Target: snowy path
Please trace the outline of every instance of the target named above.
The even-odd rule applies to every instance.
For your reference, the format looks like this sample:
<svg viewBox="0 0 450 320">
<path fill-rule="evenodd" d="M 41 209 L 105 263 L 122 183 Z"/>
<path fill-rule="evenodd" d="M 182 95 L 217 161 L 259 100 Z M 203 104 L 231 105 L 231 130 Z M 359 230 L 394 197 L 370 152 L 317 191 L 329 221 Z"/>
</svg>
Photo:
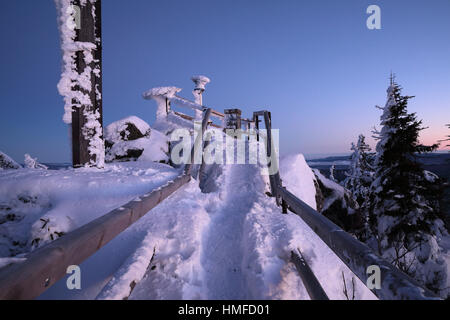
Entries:
<svg viewBox="0 0 450 320">
<path fill-rule="evenodd" d="M 252 183 L 253 179 L 258 173 L 256 167 L 245 165 L 235 165 L 227 167 L 225 186 L 226 194 L 223 205 L 214 213 L 207 233 L 204 239 L 204 249 L 202 260 L 206 274 L 206 283 L 208 291 L 207 295 L 208 299 L 244 299 L 249 298 L 245 283 L 245 276 L 242 271 L 243 257 L 243 250 L 242 243 L 244 222 L 247 214 L 251 209 L 257 199 L 257 195 Z"/>
<path fill-rule="evenodd" d="M 203 194 L 197 181 L 193 180 L 163 202 L 80 265 L 82 278 L 82 290 L 68 290 L 66 286 L 67 275 L 42 295 L 40 299 L 282 299 L 309 299 L 302 282 L 290 260 L 290 250 L 301 248 L 316 275 L 331 299 L 342 299 L 342 271 L 350 284 L 353 275 L 331 251 L 298 216 L 292 214 L 282 215 L 273 198 L 266 197 L 267 182 L 257 165 L 222 165 L 214 176 L 217 187 L 214 192 Z M 57 219 L 69 213 L 74 224 L 71 229 L 88 222 L 95 218 L 176 176 L 178 172 L 167 166 L 156 164 L 125 163 L 109 166 L 105 171 L 79 170 L 45 171 L 20 170 L 10 179 L 11 173 L 0 174 L 0 181 L 9 182 L 2 185 L 0 190 L 4 195 L 1 201 L 25 216 L 27 224 L 21 224 L 25 234 L 29 234 L 34 221 L 44 216 Z M 297 158 L 295 166 L 283 173 L 292 180 L 291 190 L 304 200 L 313 204 L 315 195 L 309 190 L 315 187 L 305 161 Z M 36 197 L 39 201 L 17 205 L 17 196 L 23 194 Z M 357 281 L 356 298 L 372 298 L 362 284 Z M 47 199 L 51 206 L 39 206 L 40 202 Z"/>
</svg>

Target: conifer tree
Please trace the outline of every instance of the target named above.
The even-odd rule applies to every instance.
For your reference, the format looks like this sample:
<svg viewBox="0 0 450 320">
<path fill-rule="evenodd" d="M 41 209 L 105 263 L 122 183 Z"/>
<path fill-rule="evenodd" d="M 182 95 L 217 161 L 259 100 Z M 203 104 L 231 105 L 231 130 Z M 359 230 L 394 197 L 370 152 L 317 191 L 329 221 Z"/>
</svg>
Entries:
<svg viewBox="0 0 450 320">
<path fill-rule="evenodd" d="M 363 207 L 364 203 L 367 198 L 373 175 L 373 154 L 371 151 L 370 147 L 365 141 L 365 136 L 361 134 L 358 138 L 358 142 L 356 144 L 352 143 L 351 151 L 353 151 L 350 162 L 350 168 L 348 172 L 346 172 L 346 178 L 343 183 L 344 187 L 350 191 L 360 207 Z"/>
<path fill-rule="evenodd" d="M 391 84 L 388 89 L 388 99 L 380 119 L 382 128 L 380 132 L 376 132 L 377 142 L 374 179 L 371 185 L 368 203 L 369 225 L 372 237 L 369 243 L 381 255 L 401 270 L 408 274 L 427 287 L 442 296 L 447 296 L 447 267 L 439 244 L 442 236 L 446 234 L 440 214 L 439 202 L 435 198 L 430 196 L 430 191 L 437 180 L 433 179 L 422 167 L 415 157 L 419 153 L 431 152 L 436 149 L 438 145 L 424 146 L 418 142 L 419 132 L 423 130 L 422 121 L 417 119 L 416 113 L 407 113 L 407 103 L 413 97 L 401 95 L 401 88 L 391 76 Z"/>
</svg>

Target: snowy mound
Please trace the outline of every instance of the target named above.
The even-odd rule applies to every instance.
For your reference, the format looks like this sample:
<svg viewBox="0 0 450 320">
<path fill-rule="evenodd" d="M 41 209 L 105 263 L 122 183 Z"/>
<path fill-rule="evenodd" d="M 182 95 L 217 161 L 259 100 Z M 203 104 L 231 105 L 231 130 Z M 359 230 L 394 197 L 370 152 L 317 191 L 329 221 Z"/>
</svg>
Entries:
<svg viewBox="0 0 450 320">
<path fill-rule="evenodd" d="M 154 163 L 128 162 L 130 163 L 107 164 L 103 170 L 89 168 L 54 170 L 0 170 L 0 258 L 17 256 L 56 239 L 81 226 L 132 200 L 138 196 L 146 193 L 166 183 L 179 174 L 176 170 L 164 164 Z"/>
<path fill-rule="evenodd" d="M 0 170 L 5 169 L 18 169 L 22 167 L 17 163 L 14 160 L 4 153 L 0 151 Z"/>
<path fill-rule="evenodd" d="M 119 161 L 129 161 L 140 160 L 162 162 L 168 161 L 168 141 L 165 135 L 155 130 L 152 130 L 146 122 L 135 116 L 131 116 L 113 123 L 106 127 L 105 133 L 106 157 L 106 162 Z"/>
<path fill-rule="evenodd" d="M 135 140 L 150 135 L 151 129 L 149 125 L 145 121 L 135 116 L 131 116 L 124 119 L 115 122 L 107 126 L 105 132 L 105 139 L 113 143 L 122 140 Z"/>
<path fill-rule="evenodd" d="M 296 154 L 281 159 L 280 167 L 280 171 L 284 186 L 290 191 L 314 209 L 317 209 L 316 194 L 315 176 L 312 170 L 307 164 L 303 155 L 301 154 Z"/>
</svg>

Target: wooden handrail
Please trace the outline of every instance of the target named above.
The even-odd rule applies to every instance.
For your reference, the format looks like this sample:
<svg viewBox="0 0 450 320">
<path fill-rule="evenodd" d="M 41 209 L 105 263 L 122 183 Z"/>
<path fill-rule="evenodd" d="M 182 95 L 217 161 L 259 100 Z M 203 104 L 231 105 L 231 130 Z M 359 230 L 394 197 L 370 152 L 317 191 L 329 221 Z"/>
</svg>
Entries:
<svg viewBox="0 0 450 320">
<path fill-rule="evenodd" d="M 291 260 L 294 264 L 299 274 L 311 300 L 330 300 L 326 294 L 321 285 L 310 268 L 307 262 L 304 258 L 299 249 L 297 249 L 297 252 L 291 250 Z"/>
<path fill-rule="evenodd" d="M 378 298 L 387 300 L 400 299 L 418 300 L 427 299 L 438 299 L 434 293 L 422 286 L 416 281 L 373 252 L 367 245 L 359 241 L 302 201 L 284 187 L 282 187 L 279 172 L 270 176 L 270 182 L 272 196 L 280 197 L 283 204 L 287 206 L 291 211 L 301 217 L 304 222 L 308 225 L 358 278 L 366 285 L 369 277 L 366 270 L 370 266 L 378 266 L 381 271 L 381 289 L 369 288 Z M 270 156 L 270 151 L 274 151 L 272 143 L 270 113 L 267 111 L 261 111 L 253 113 L 256 123 L 259 116 L 264 116 L 267 132 L 267 152 Z"/>
<path fill-rule="evenodd" d="M 192 165 L 197 145 L 193 145 L 191 152 L 191 164 L 186 164 L 182 173 L 172 181 L 161 187 L 124 205 L 44 246 L 28 254 L 24 262 L 10 265 L 0 269 L 0 299 L 5 300 L 20 299 L 27 300 L 36 298 L 59 280 L 66 275 L 67 268 L 72 265 L 78 265 L 88 258 L 143 216 L 184 185 L 190 181 Z M 212 109 L 206 109 L 202 123 L 202 134 L 206 130 Z M 198 138 L 195 143 L 200 143 Z"/>
<path fill-rule="evenodd" d="M 126 204 L 48 244 L 28 254 L 24 262 L 10 265 L 0 269 L 0 299 L 5 300 L 20 299 L 27 300 L 36 298 L 60 279 L 66 275 L 67 268 L 72 265 L 79 265 L 97 251 L 181 187 L 190 181 L 190 175 L 184 173 L 172 181 L 148 194 Z"/>
<path fill-rule="evenodd" d="M 225 116 L 224 114 L 218 111 L 214 110 L 212 110 L 212 116 L 215 116 L 220 118 L 224 118 Z"/>
<path fill-rule="evenodd" d="M 174 114 L 181 117 L 182 118 L 189 121 L 194 121 L 194 117 L 187 115 L 183 113 L 174 111 Z M 216 128 L 217 128 L 221 129 L 222 127 L 222 126 L 212 123 L 210 123 L 210 125 Z"/>
</svg>

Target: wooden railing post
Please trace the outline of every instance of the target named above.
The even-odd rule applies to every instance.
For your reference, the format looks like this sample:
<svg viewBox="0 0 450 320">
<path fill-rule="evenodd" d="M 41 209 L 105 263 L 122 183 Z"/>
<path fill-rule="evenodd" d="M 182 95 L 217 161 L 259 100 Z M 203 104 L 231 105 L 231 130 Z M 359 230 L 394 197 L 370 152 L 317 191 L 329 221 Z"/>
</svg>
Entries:
<svg viewBox="0 0 450 320">
<path fill-rule="evenodd" d="M 226 109 L 224 110 L 225 118 L 225 128 L 228 129 L 232 129 L 236 130 L 241 129 L 241 117 L 242 111 L 239 109 Z"/>
<path fill-rule="evenodd" d="M 211 108 L 207 108 L 209 109 L 205 109 L 202 123 L 201 132 L 199 132 L 191 151 L 191 163 L 185 165 L 185 169 L 184 170 L 185 174 L 190 175 L 192 172 L 192 168 L 194 164 L 195 156 L 195 152 L 200 146 L 202 153 L 202 160 L 203 158 L 203 152 L 204 146 L 202 142 L 203 140 L 203 136 L 207 128 L 212 110 Z"/>
</svg>

